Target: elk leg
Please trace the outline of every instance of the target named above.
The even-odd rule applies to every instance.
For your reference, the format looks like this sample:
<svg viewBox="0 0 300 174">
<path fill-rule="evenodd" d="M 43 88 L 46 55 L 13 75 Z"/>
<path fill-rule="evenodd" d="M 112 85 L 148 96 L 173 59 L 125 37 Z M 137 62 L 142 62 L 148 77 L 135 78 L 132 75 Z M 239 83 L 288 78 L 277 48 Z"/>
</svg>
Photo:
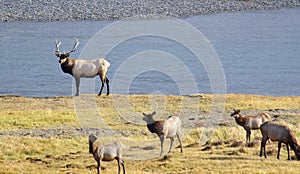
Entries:
<svg viewBox="0 0 300 174">
<path fill-rule="evenodd" d="M 120 174 L 120 171 L 121 167 L 120 169 L 121 163 L 119 158 L 117 158 L 118 168 L 118 174 Z"/>
<path fill-rule="evenodd" d="M 100 96 L 104 87 L 105 81 L 105 75 L 103 79 L 102 77 L 99 73 L 99 75 L 101 82 L 101 86 L 100 90 L 98 94 L 98 96 Z"/>
<path fill-rule="evenodd" d="M 249 146 L 250 141 L 251 131 L 252 130 L 248 129 L 246 131 L 246 142 L 248 145 Z"/>
<path fill-rule="evenodd" d="M 109 80 L 106 76 L 105 79 L 107 87 L 107 94 L 108 96 L 110 92 L 109 89 Z"/>
<path fill-rule="evenodd" d="M 248 143 L 250 144 L 251 131 L 252 130 L 249 130 L 248 137 Z"/>
<path fill-rule="evenodd" d="M 182 153 L 183 153 L 182 140 L 179 133 L 176 133 L 178 139 L 180 144 L 181 152 Z"/>
<path fill-rule="evenodd" d="M 171 142 L 170 145 L 169 152 L 167 153 L 170 153 L 174 142 L 174 137 L 170 137 Z"/>
<path fill-rule="evenodd" d="M 79 96 L 79 90 L 80 82 L 80 78 L 76 77 L 75 76 L 76 86 L 76 92 L 75 96 Z"/>
<path fill-rule="evenodd" d="M 164 154 L 163 153 L 163 148 L 164 144 L 163 146 L 165 138 L 163 134 L 162 136 L 158 137 L 160 138 L 161 146 L 161 151 L 160 155 Z"/>
<path fill-rule="evenodd" d="M 97 174 L 100 174 L 101 166 L 100 161 L 101 160 L 97 161 Z"/>
<path fill-rule="evenodd" d="M 287 143 L 286 145 L 288 156 L 288 160 L 291 160 L 289 148 L 289 145 Z"/>
<path fill-rule="evenodd" d="M 261 143 L 260 153 L 260 157 L 262 157 L 263 145 L 263 139 Z"/>
<path fill-rule="evenodd" d="M 260 157 L 262 157 L 262 151 L 264 151 L 264 155 L 266 159 L 267 158 L 266 153 L 266 149 L 265 148 L 266 142 L 268 139 L 269 138 L 265 138 L 263 137 L 261 144 Z"/>
<path fill-rule="evenodd" d="M 281 146 L 281 142 L 279 140 L 278 143 L 278 148 L 277 159 L 279 159 Z"/>
<path fill-rule="evenodd" d="M 125 163 L 122 159 L 121 162 L 123 169 L 123 174 L 127 173 L 125 171 Z"/>
</svg>

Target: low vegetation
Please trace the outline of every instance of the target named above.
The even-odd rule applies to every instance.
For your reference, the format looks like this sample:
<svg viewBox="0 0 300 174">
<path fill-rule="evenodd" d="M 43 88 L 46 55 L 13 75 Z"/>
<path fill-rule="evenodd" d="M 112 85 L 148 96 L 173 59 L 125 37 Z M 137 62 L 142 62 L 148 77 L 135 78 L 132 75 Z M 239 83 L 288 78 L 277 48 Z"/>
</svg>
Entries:
<svg viewBox="0 0 300 174">
<path fill-rule="evenodd" d="M 277 160 L 277 142 L 267 142 L 267 151 L 268 159 L 259 157 L 261 137 L 259 130 L 252 132 L 250 146 L 245 144 L 245 132 L 230 115 L 233 109 L 240 109 L 243 114 L 254 114 L 262 112 L 266 112 L 270 115 L 272 120 L 286 123 L 293 131 L 299 143 L 300 141 L 300 96 L 282 97 L 231 94 L 227 95 L 214 95 L 210 94 L 181 96 L 147 95 L 114 95 L 99 97 L 92 95 L 83 95 L 76 97 L 30 98 L 15 96 L 0 96 L 0 173 L 96 173 L 97 165 L 89 152 L 88 133 L 96 133 L 100 140 L 106 144 L 119 139 L 126 147 L 124 154 L 124 159 L 127 173 L 222 173 L 298 173 L 300 169 L 299 161 L 291 154 L 293 160 L 289 161 L 284 158 Z M 142 112 L 151 112 L 155 110 L 158 114 L 156 119 L 165 118 L 169 115 L 177 115 L 182 119 L 184 136 L 183 138 L 184 154 L 178 149 L 159 157 L 160 147 L 159 139 L 148 131 L 142 119 Z M 101 165 L 102 173 L 117 173 L 116 162 L 111 162 Z M 288 156 L 284 144 L 280 153 L 284 157 Z M 179 144 L 175 139 L 175 144 L 177 149 Z"/>
</svg>

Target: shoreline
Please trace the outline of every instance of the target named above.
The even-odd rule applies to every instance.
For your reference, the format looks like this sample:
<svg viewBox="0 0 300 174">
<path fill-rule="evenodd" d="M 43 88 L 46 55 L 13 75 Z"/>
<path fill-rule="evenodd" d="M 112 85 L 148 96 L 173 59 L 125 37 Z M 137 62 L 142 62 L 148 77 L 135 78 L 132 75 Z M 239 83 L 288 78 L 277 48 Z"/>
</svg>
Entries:
<svg viewBox="0 0 300 174">
<path fill-rule="evenodd" d="M 181 97 L 200 98 L 204 98 L 204 96 L 212 96 L 216 95 L 221 96 L 232 96 L 236 95 L 236 96 L 240 95 L 247 96 L 266 97 L 272 97 L 276 98 L 287 97 L 300 97 L 299 95 L 266 95 L 262 94 L 244 93 L 229 93 L 223 94 L 205 93 L 199 93 L 195 94 L 185 94 L 181 95 L 165 94 L 111 94 L 108 96 L 104 95 L 100 96 L 97 96 L 97 94 L 80 94 L 81 97 L 85 96 L 86 97 L 94 96 L 96 98 L 103 98 L 110 97 L 115 96 L 113 97 L 120 96 L 163 96 L 168 97 L 166 96 Z M 28 96 L 12 94 L 0 94 L 0 99 L 3 98 L 19 98 L 38 99 L 46 99 L 65 98 L 74 98 L 79 96 L 68 95 L 64 96 Z"/>
<path fill-rule="evenodd" d="M 112 20 L 130 18 L 134 17 L 144 19 L 158 19 L 171 17 L 176 18 L 184 18 L 197 15 L 213 14 L 231 12 L 246 11 L 269 10 L 293 8 L 298 8 L 300 4 L 298 0 L 228 0 L 221 1 L 215 0 L 210 1 L 204 0 L 183 0 L 138 0 L 128 1 L 130 0 L 112 1 L 106 0 L 105 3 L 96 1 L 79 0 L 73 1 L 69 0 L 65 1 L 53 0 L 49 0 L 31 1 L 33 0 L 23 1 L 8 0 L 4 1 L 0 1 L 0 21 L 4 22 L 15 21 L 72 21 L 76 20 L 80 21 L 85 20 L 97 21 L 106 20 Z"/>
</svg>

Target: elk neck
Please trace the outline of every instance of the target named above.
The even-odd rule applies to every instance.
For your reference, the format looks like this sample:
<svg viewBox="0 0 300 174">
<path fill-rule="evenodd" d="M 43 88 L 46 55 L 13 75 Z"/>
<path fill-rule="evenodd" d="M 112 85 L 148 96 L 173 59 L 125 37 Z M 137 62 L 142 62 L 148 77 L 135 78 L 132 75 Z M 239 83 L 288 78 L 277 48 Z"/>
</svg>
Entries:
<svg viewBox="0 0 300 174">
<path fill-rule="evenodd" d="M 236 114 L 238 115 L 234 116 L 236 123 L 242 126 L 245 124 L 246 120 L 247 119 L 240 114 Z"/>
<path fill-rule="evenodd" d="M 159 136 L 163 134 L 162 131 L 163 126 L 164 122 L 165 121 L 155 121 L 155 122 L 148 124 L 147 125 L 148 130 L 152 133 L 155 133 Z"/>
<path fill-rule="evenodd" d="M 75 60 L 70 58 L 66 58 L 66 62 L 65 60 L 62 64 L 61 62 L 61 68 L 64 73 L 67 73 L 73 76 L 73 74 L 72 70 L 74 66 L 75 62 Z"/>
</svg>

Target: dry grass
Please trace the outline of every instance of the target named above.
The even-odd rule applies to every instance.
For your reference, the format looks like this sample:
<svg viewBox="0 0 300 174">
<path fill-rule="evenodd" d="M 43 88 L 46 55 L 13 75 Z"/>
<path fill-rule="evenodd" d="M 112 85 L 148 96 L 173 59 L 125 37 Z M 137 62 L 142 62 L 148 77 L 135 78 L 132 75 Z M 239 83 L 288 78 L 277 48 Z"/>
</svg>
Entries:
<svg viewBox="0 0 300 174">
<path fill-rule="evenodd" d="M 248 114 L 264 111 L 268 111 L 273 119 L 286 123 L 291 127 L 299 141 L 300 133 L 300 97 L 277 97 L 250 95 L 238 95 L 232 94 L 225 96 L 207 95 L 177 96 L 145 95 L 134 95 L 130 96 L 114 95 L 107 97 L 96 97 L 92 95 L 84 95 L 76 98 L 70 97 L 42 98 L 30 98 L 11 96 L 0 97 L 0 136 L 0 161 L 0 173 L 96 173 L 96 163 L 88 152 L 87 133 L 108 128 L 114 130 L 116 134 L 101 135 L 101 142 L 106 143 L 118 139 L 126 144 L 126 173 L 257 173 L 298 173 L 300 166 L 298 160 L 287 161 L 286 147 L 282 147 L 280 160 L 276 160 L 277 142 L 267 144 L 268 159 L 260 158 L 259 153 L 261 135 L 259 131 L 253 131 L 251 138 L 252 142 L 250 148 L 244 145 L 245 131 L 234 123 L 234 119 L 229 116 L 229 112 L 234 108 L 241 109 L 243 113 Z M 149 133 L 141 119 L 141 112 L 149 112 L 154 110 L 158 112 L 157 118 L 164 118 L 168 115 L 179 115 L 187 125 L 184 126 L 185 134 L 183 155 L 177 147 L 171 153 L 164 156 L 156 156 L 160 150 L 158 138 Z M 70 128 L 82 127 L 89 131 L 79 134 L 71 134 L 51 135 L 50 137 L 25 135 L 20 136 L 6 134 L 13 130 L 28 131 L 37 129 Z M 117 173 L 116 161 L 103 164 L 102 173 Z M 144 160 L 136 160 L 139 154 L 144 154 Z M 211 122 L 210 117 L 215 117 L 215 122 Z M 212 126 L 204 129 L 205 125 Z M 165 146 L 167 151 L 168 144 Z"/>
</svg>

